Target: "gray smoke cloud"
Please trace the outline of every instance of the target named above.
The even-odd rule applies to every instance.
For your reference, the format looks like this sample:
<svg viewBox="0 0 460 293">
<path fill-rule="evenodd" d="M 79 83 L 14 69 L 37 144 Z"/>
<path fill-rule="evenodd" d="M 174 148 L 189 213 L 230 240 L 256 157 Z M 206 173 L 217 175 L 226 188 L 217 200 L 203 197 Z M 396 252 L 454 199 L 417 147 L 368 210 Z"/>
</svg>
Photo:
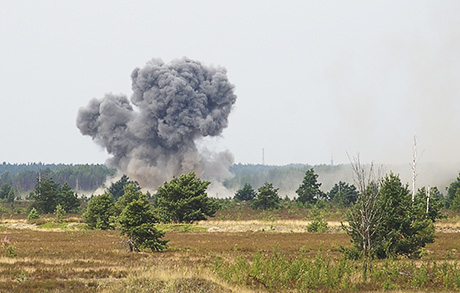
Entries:
<svg viewBox="0 0 460 293">
<path fill-rule="evenodd" d="M 234 87 L 228 80 L 225 68 L 206 66 L 197 61 L 183 58 L 166 64 L 160 59 L 153 59 L 142 68 L 135 68 L 131 75 L 133 93 L 130 100 L 124 95 L 107 94 L 101 99 L 92 99 L 87 106 L 79 109 L 77 120 L 77 126 L 82 134 L 91 136 L 94 141 L 106 149 L 113 156 L 106 162 L 110 166 L 115 167 L 140 183 L 143 187 L 154 189 L 173 177 L 194 170 L 198 176 L 209 179 L 221 179 L 229 175 L 228 167 L 233 163 L 233 155 L 227 151 L 218 153 L 200 152 L 196 145 L 196 141 L 206 136 L 219 136 L 228 124 L 228 117 L 236 98 Z"/>
</svg>

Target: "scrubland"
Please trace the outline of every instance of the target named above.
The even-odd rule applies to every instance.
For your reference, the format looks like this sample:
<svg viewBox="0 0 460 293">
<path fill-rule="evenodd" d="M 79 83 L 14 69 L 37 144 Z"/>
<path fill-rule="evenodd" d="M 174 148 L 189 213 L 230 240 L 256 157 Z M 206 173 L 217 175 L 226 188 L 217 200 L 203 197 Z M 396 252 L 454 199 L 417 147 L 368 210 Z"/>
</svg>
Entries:
<svg viewBox="0 0 460 293">
<path fill-rule="evenodd" d="M 192 224 L 160 225 L 166 232 L 165 238 L 169 240 L 169 250 L 159 253 L 146 252 L 130 253 L 118 231 L 87 230 L 78 215 L 69 215 L 63 223 L 53 223 L 52 216 L 28 224 L 25 215 L 3 215 L 0 224 L 0 292 L 9 292 L 177 292 L 303 292 L 313 290 L 328 292 L 389 290 L 408 291 L 460 291 L 460 268 L 457 264 L 460 254 L 460 228 L 458 215 L 450 214 L 448 219 L 437 222 L 436 241 L 425 248 L 420 259 L 400 258 L 374 261 L 372 273 L 363 281 L 362 262 L 343 259 L 340 246 L 350 246 L 350 238 L 340 229 L 341 209 L 326 209 L 325 214 L 330 229 L 329 233 L 307 233 L 305 227 L 309 222 L 308 209 L 298 209 L 293 212 L 286 209 L 269 212 L 260 212 L 234 207 L 226 211 L 219 211 L 213 219 Z"/>
</svg>

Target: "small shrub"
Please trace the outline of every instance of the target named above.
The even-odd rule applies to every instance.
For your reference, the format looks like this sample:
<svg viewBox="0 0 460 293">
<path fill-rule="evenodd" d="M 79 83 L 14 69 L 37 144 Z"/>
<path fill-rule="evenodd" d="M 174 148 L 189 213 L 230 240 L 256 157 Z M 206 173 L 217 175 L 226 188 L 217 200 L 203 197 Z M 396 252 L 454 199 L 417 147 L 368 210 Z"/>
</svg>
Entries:
<svg viewBox="0 0 460 293">
<path fill-rule="evenodd" d="M 314 207 L 311 211 L 310 219 L 311 218 L 312 218 L 312 222 L 308 225 L 307 226 L 307 231 L 309 232 L 324 233 L 328 232 L 328 226 L 327 222 L 324 218 L 324 213 L 321 211 L 316 207 Z"/>
<path fill-rule="evenodd" d="M 11 243 L 10 239 L 6 236 L 2 239 L 1 238 L 2 246 L 5 252 L 5 256 L 10 257 L 16 257 L 17 255 L 13 246 Z"/>
<path fill-rule="evenodd" d="M 59 204 L 56 206 L 55 215 L 55 221 L 58 223 L 62 223 L 66 215 L 66 213 L 63 207 Z"/>
<path fill-rule="evenodd" d="M 30 221 L 38 219 L 40 216 L 40 215 L 36 209 L 34 208 L 33 207 L 27 217 L 28 221 Z"/>
<path fill-rule="evenodd" d="M 308 225 L 307 226 L 307 231 L 311 233 L 324 233 L 328 232 L 328 226 L 327 222 L 323 219 L 315 219 Z"/>
<path fill-rule="evenodd" d="M 414 269 L 414 273 L 413 280 L 412 280 L 414 285 L 420 288 L 422 288 L 429 282 L 428 271 L 427 265 L 423 264 L 418 269 Z"/>
</svg>

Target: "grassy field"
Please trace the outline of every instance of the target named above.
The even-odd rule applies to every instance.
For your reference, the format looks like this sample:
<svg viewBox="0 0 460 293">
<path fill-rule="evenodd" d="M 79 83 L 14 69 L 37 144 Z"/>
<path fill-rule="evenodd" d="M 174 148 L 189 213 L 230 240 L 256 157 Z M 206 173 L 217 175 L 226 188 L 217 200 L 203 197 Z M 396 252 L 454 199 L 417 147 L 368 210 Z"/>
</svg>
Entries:
<svg viewBox="0 0 460 293">
<path fill-rule="evenodd" d="M 2 244 L 0 255 L 0 292 L 59 292 L 66 291 L 89 292 L 241 292 L 264 291 L 270 292 L 318 290 L 328 292 L 356 290 L 363 291 L 394 289 L 405 291 L 433 290 L 455 291 L 460 289 L 460 275 L 455 263 L 460 257 L 460 237 L 458 221 L 453 217 L 439 223 L 435 243 L 428 245 L 424 251 L 422 259 L 416 260 L 400 259 L 374 262 L 375 270 L 366 281 L 362 281 L 361 262 L 343 261 L 339 246 L 349 246 L 350 238 L 340 231 L 325 233 L 306 233 L 304 227 L 308 222 L 308 211 L 303 210 L 295 216 L 283 218 L 283 214 L 255 213 L 233 220 L 228 215 L 234 216 L 241 212 L 236 209 L 230 212 L 222 211 L 212 220 L 189 225 L 162 225 L 161 229 L 167 230 L 165 238 L 170 240 L 168 251 L 160 253 L 129 253 L 118 231 L 94 231 L 82 229 L 81 219 L 76 215 L 70 216 L 64 224 L 49 224 L 53 219 L 42 219 L 34 224 L 27 223 L 24 215 L 3 216 L 0 225 L 0 237 Z M 310 276 L 304 274 L 302 279 L 290 276 L 296 264 L 318 273 Z M 339 218 L 336 210 L 330 210 L 328 219 L 330 226 L 337 227 Z"/>
</svg>

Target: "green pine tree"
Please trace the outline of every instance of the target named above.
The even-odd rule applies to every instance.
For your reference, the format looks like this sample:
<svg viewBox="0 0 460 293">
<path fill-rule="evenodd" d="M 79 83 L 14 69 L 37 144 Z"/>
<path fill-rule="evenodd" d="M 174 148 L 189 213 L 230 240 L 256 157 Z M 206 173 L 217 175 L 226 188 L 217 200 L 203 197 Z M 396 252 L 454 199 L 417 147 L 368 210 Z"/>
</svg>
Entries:
<svg viewBox="0 0 460 293">
<path fill-rule="evenodd" d="M 107 192 L 103 193 L 105 194 L 95 196 L 89 201 L 86 210 L 83 215 L 83 219 L 90 229 L 102 229 L 100 230 L 112 229 L 114 228 L 112 220 L 116 213 L 115 205 L 114 200 L 111 194 Z"/>
<path fill-rule="evenodd" d="M 258 189 L 258 192 L 256 198 L 252 200 L 251 207 L 254 209 L 261 209 L 263 210 L 280 208 L 279 207 L 281 200 L 281 199 L 278 194 L 278 188 L 274 188 L 272 183 L 266 183 Z"/>
<path fill-rule="evenodd" d="M 302 183 L 296 191 L 298 195 L 297 201 L 303 204 L 308 203 L 315 204 L 318 199 L 324 198 L 324 193 L 319 189 L 322 183 L 317 182 L 318 175 L 314 171 L 312 167 L 311 169 L 307 170 L 303 179 Z"/>
<path fill-rule="evenodd" d="M 159 187 L 155 196 L 156 200 L 156 203 L 160 218 L 164 222 L 189 223 L 194 221 L 203 220 L 214 215 L 219 208 L 219 204 L 208 197 L 206 191 L 207 188 L 211 182 L 199 179 L 194 172 L 189 172 L 191 173 L 181 175 L 179 178 L 173 178 L 170 182 L 165 182 L 163 186 Z"/>
<path fill-rule="evenodd" d="M 153 251 L 162 251 L 166 249 L 168 240 L 161 240 L 165 233 L 157 229 L 155 225 L 158 221 L 147 200 L 145 195 L 141 194 L 139 198 L 129 203 L 124 209 L 120 216 L 121 233 L 128 237 L 128 243 L 131 251 L 139 251 L 145 248 L 151 249 Z"/>
</svg>

